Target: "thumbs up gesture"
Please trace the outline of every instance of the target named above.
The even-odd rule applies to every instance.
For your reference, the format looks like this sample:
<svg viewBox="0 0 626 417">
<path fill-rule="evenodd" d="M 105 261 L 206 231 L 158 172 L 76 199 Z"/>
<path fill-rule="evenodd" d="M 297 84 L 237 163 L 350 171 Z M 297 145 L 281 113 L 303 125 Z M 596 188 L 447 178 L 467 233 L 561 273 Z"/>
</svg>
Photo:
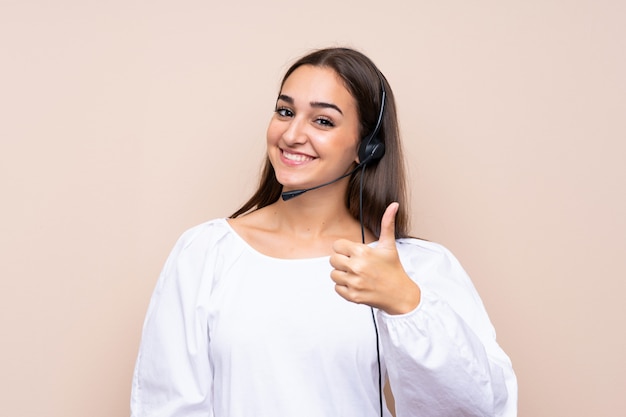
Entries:
<svg viewBox="0 0 626 417">
<path fill-rule="evenodd" d="M 335 284 L 335 288 L 338 294 L 349 301 L 360 304 L 365 304 L 384 311 L 389 314 L 405 314 L 416 308 L 420 301 L 421 292 L 418 286 L 406 273 L 402 267 L 396 247 L 395 234 L 395 217 L 398 210 L 398 203 L 391 203 L 387 208 L 381 220 L 381 231 L 378 244 L 376 248 L 344 239 L 336 240 L 333 245 L 333 253 L 330 258 L 331 265 L 334 269 L 331 273 L 331 277 Z"/>
</svg>

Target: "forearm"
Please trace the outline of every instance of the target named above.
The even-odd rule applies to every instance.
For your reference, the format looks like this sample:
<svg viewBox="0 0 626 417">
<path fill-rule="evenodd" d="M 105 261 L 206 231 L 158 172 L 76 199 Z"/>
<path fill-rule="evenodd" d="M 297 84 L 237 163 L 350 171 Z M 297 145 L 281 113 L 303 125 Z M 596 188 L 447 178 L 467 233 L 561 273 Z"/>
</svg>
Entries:
<svg viewBox="0 0 626 417">
<path fill-rule="evenodd" d="M 516 402 L 510 397 L 506 379 L 514 378 L 508 359 L 495 343 L 484 343 L 464 321 L 443 301 L 432 294 L 422 293 L 422 299 L 419 307 L 408 314 L 396 316 L 379 313 L 381 336 L 387 369 L 396 402 L 397 416 L 402 417 L 415 415 L 426 416 L 514 416 L 516 411 L 509 405 Z"/>
</svg>

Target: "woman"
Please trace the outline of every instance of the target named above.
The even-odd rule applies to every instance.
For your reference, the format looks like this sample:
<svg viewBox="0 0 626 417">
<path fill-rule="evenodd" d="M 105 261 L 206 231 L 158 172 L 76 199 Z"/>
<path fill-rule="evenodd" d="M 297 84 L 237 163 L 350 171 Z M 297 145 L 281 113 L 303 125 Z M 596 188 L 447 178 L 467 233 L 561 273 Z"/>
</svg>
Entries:
<svg viewBox="0 0 626 417">
<path fill-rule="evenodd" d="M 409 237 L 403 163 L 394 98 L 390 87 L 375 65 L 361 53 L 343 47 L 315 51 L 297 61 L 285 74 L 267 134 L 267 157 L 259 188 L 249 201 L 228 219 L 217 219 L 192 228 L 180 238 L 165 265 L 148 310 L 134 376 L 131 402 L 132 416 L 238 417 L 243 416 L 389 416 L 382 393 L 382 381 L 388 379 L 395 398 L 396 416 L 515 416 L 517 387 L 509 359 L 496 342 L 495 333 L 478 294 L 456 259 L 442 246 Z"/>
</svg>

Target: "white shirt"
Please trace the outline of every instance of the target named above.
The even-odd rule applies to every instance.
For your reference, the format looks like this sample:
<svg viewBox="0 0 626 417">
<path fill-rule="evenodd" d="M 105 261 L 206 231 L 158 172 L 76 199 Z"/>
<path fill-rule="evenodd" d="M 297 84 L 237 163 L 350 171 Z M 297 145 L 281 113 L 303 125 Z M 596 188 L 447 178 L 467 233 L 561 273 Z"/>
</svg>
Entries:
<svg viewBox="0 0 626 417">
<path fill-rule="evenodd" d="M 198 225 L 182 235 L 167 260 L 148 308 L 132 385 L 131 417 L 318 417 L 322 416 L 379 417 L 378 372 L 375 331 L 370 307 L 349 303 L 336 293 L 330 275 L 329 257 L 305 259 L 277 259 L 259 253 L 238 236 L 224 218 Z M 516 416 L 517 384 L 509 359 L 496 342 L 495 333 L 475 288 L 454 256 L 440 245 L 415 239 L 399 239 L 396 244 L 406 273 L 421 287 L 421 304 L 408 314 L 394 316 L 375 310 L 379 333 L 383 380 L 388 375 L 395 399 L 397 416 Z"/>
</svg>

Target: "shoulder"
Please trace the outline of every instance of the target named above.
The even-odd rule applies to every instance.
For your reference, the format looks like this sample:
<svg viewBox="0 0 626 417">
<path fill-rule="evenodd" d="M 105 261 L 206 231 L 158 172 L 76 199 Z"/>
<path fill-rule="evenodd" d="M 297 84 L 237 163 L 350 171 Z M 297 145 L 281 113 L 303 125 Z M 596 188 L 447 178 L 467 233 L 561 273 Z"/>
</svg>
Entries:
<svg viewBox="0 0 626 417">
<path fill-rule="evenodd" d="M 228 224 L 237 232 L 241 234 L 245 234 L 255 230 L 266 230 L 275 228 L 276 212 L 272 204 L 259 209 L 257 209 L 244 215 L 234 218 L 228 219 Z"/>
<path fill-rule="evenodd" d="M 171 255 L 178 256 L 205 256 L 208 252 L 213 251 L 220 247 L 229 244 L 237 243 L 237 236 L 225 218 L 219 218 L 210 220 L 192 227 L 182 233 L 176 242 L 172 251 Z"/>
<path fill-rule="evenodd" d="M 423 293 L 432 299 L 435 298 L 445 300 L 463 317 L 473 317 L 477 314 L 483 314 L 484 308 L 482 301 L 471 279 L 459 261 L 450 250 L 438 243 L 415 239 L 397 239 L 397 246 L 401 261 L 406 272 L 420 287 Z"/>
<path fill-rule="evenodd" d="M 247 245 L 259 252 L 272 256 L 280 257 L 280 248 L 284 246 L 286 242 L 283 234 L 281 233 L 275 212 L 270 205 L 233 219 L 228 219 L 228 225 L 236 235 L 246 242 Z"/>
<path fill-rule="evenodd" d="M 396 240 L 399 255 L 404 267 L 409 275 L 413 277 L 417 280 L 439 280 L 443 279 L 456 281 L 465 285 L 469 284 L 469 279 L 463 267 L 453 253 L 444 246 L 438 243 L 412 238 L 405 238 Z"/>
<path fill-rule="evenodd" d="M 455 259 L 453 254 L 445 247 L 438 243 L 415 238 L 402 238 L 396 240 L 398 251 L 401 257 L 416 258 L 420 259 L 421 261 L 450 258 Z"/>
<path fill-rule="evenodd" d="M 167 282 L 176 282 L 180 284 L 184 283 L 192 288 L 203 285 L 212 280 L 212 271 L 229 259 L 237 256 L 243 249 L 237 236 L 230 227 L 226 219 L 222 218 L 208 221 L 190 228 L 183 232 L 176 242 L 167 259 L 161 273 L 161 285 L 166 285 Z"/>
<path fill-rule="evenodd" d="M 181 246 L 185 247 L 201 241 L 212 240 L 218 239 L 223 236 L 229 233 L 230 228 L 226 219 L 224 218 L 216 218 L 194 226 L 184 231 L 178 239 L 177 242 L 177 246 Z"/>
</svg>

